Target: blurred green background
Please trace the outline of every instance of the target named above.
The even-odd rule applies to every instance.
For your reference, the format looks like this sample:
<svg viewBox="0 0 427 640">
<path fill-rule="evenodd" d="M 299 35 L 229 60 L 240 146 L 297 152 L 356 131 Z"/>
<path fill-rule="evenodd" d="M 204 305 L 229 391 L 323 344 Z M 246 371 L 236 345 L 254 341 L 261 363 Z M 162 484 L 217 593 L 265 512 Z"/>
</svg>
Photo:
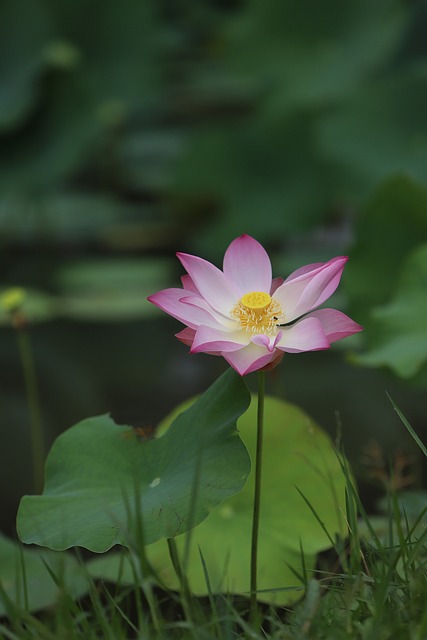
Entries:
<svg viewBox="0 0 427 640">
<path fill-rule="evenodd" d="M 426 435 L 427 326 L 427 2 L 403 0 L 204 0 L 1 0 L 0 9 L 0 235 L 1 290 L 20 285 L 29 291 L 25 304 L 48 442 L 76 420 L 110 410 L 117 421 L 139 426 L 155 425 L 177 402 L 204 389 L 226 367 L 222 359 L 190 354 L 173 336 L 181 326 L 149 305 L 146 295 L 178 283 L 181 272 L 174 255 L 176 249 L 198 254 L 219 264 L 227 244 L 240 233 L 253 234 L 271 253 L 275 275 L 286 275 L 303 264 L 346 254 L 351 257 L 333 304 L 365 326 L 365 332 L 338 344 L 330 351 L 287 357 L 268 379 L 269 392 L 298 403 L 334 436 L 341 428 L 344 445 L 372 504 L 376 492 L 362 463 L 363 449 L 375 440 L 390 454 L 401 448 L 410 458 L 408 474 L 421 487 L 424 473 L 416 451 L 385 395 L 387 389 L 421 436 Z M 11 533 L 19 496 L 32 490 L 28 407 L 15 337 L 6 313 L 0 311 L 0 472 L 1 528 Z"/>
</svg>

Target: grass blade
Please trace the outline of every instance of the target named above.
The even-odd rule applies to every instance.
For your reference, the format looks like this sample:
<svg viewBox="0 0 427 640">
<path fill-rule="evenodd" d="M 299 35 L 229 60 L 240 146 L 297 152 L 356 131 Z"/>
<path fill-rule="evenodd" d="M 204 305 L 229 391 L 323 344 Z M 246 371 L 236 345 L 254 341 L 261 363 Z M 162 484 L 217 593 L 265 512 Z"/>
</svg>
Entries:
<svg viewBox="0 0 427 640">
<path fill-rule="evenodd" d="M 423 453 L 426 458 L 427 456 L 427 449 L 426 447 L 410 424 L 401 411 L 391 398 L 387 392 L 387 396 L 392 404 L 394 409 L 398 415 L 400 419 L 408 431 Z"/>
</svg>

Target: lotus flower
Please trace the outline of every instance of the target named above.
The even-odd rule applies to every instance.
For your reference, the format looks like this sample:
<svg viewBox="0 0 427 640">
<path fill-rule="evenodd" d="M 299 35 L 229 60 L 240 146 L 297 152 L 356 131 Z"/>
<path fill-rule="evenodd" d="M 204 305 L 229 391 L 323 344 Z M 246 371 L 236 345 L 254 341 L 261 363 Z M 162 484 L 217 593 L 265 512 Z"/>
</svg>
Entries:
<svg viewBox="0 0 427 640">
<path fill-rule="evenodd" d="M 148 300 L 187 326 L 175 336 L 189 346 L 191 353 L 203 352 L 221 356 L 241 375 L 276 366 L 285 352 L 292 353 L 328 349 L 331 343 L 361 331 L 362 327 L 341 312 L 330 308 L 316 309 L 335 292 L 348 257 L 336 257 L 325 263 L 310 264 L 296 270 L 285 280 L 278 278 L 273 279 L 270 259 L 262 245 L 249 235 L 243 235 L 233 240 L 225 253 L 222 271 L 202 258 L 184 253 L 176 253 L 187 273 L 182 278 L 183 288 L 169 288 L 150 296 Z"/>
</svg>

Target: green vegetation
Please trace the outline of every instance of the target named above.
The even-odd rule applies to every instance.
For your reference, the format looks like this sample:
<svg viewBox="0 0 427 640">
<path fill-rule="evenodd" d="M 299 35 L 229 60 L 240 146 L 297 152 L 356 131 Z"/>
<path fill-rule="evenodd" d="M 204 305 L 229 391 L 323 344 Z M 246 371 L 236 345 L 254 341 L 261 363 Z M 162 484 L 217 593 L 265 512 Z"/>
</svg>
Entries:
<svg viewBox="0 0 427 640">
<path fill-rule="evenodd" d="M 400 478 L 389 475 L 382 516 L 368 517 L 361 503 L 343 458 L 342 469 L 346 482 L 346 532 L 334 535 L 332 549 L 318 558 L 317 566 L 306 566 L 301 548 L 301 572 L 292 571 L 294 584 L 299 583 L 298 587 L 284 587 L 278 600 L 287 594 L 294 606 L 264 604 L 259 611 L 261 629 L 254 628 L 248 621 L 248 599 L 214 592 L 207 563 L 199 545 L 198 561 L 205 580 L 205 598 L 191 596 L 186 589 L 172 591 L 158 588 L 160 574 L 142 559 L 143 540 L 137 537 L 130 541 L 128 549 L 86 562 L 69 554 L 12 549 L 11 541 L 0 539 L 0 558 L 9 560 L 8 574 L 14 577 L 10 584 L 3 582 L 0 599 L 2 610 L 8 617 L 0 626 L 0 637 L 6 639 L 49 638 L 148 638 L 207 639 L 260 638 L 297 640 L 301 638 L 422 639 L 426 634 L 427 561 L 425 493 L 397 492 L 393 487 Z M 319 530 L 333 537 L 318 514 L 312 510 Z M 43 608 L 42 614 L 29 612 Z"/>
</svg>

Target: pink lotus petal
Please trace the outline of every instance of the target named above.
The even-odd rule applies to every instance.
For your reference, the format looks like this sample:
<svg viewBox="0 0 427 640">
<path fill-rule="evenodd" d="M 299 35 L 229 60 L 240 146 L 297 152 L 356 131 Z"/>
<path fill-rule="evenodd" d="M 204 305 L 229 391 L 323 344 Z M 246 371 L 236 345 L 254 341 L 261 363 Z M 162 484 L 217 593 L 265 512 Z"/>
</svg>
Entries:
<svg viewBox="0 0 427 640">
<path fill-rule="evenodd" d="M 183 304 L 187 304 L 206 310 L 215 321 L 220 325 L 226 329 L 231 330 L 236 329 L 236 321 L 231 319 L 230 317 L 225 317 L 223 314 L 219 313 L 213 309 L 206 300 L 199 295 L 195 296 L 195 295 L 188 296 L 184 295 L 180 300 Z"/>
<path fill-rule="evenodd" d="M 237 351 L 231 352 L 224 352 L 221 354 L 228 363 L 242 376 L 264 368 L 276 361 L 278 358 L 277 351 L 269 352 L 263 347 L 252 343 L 247 346 Z"/>
<path fill-rule="evenodd" d="M 279 287 L 284 283 L 284 279 L 281 277 L 275 277 L 277 278 L 273 278 L 270 291 L 270 295 L 272 296 L 277 289 Z"/>
<path fill-rule="evenodd" d="M 317 318 L 313 317 L 308 317 L 302 319 L 289 327 L 282 327 L 282 336 L 277 345 L 278 348 L 286 352 L 301 352 L 326 349 L 329 348 L 330 344 L 323 329 L 321 321 Z"/>
<path fill-rule="evenodd" d="M 250 236 L 245 234 L 232 241 L 225 253 L 223 264 L 224 273 L 228 281 L 233 283 L 240 297 L 249 292 L 256 291 L 270 292 L 272 277 L 272 272 L 270 259 L 267 253 L 260 243 Z"/>
<path fill-rule="evenodd" d="M 191 347 L 193 343 L 194 338 L 196 331 L 187 327 L 177 334 L 174 335 L 182 342 L 188 346 Z M 208 355 L 221 356 L 221 352 L 207 351 L 206 352 Z"/>
<path fill-rule="evenodd" d="M 319 263 L 312 263 L 299 268 L 293 271 L 284 281 L 284 282 L 288 282 L 295 279 L 300 276 L 306 274 L 319 268 L 320 267 L 321 267 L 326 263 L 317 262 Z"/>
<path fill-rule="evenodd" d="M 283 351 L 276 349 L 274 359 L 266 365 L 259 370 L 265 371 L 269 371 L 276 367 L 281 361 L 285 354 Z"/>
<path fill-rule="evenodd" d="M 294 274 L 275 291 L 274 297 L 281 305 L 285 315 L 285 321 L 289 323 L 322 304 L 325 300 L 331 296 L 338 286 L 344 266 L 348 259 L 347 257 L 338 257 L 305 272 L 303 267 L 300 271 L 300 275 L 294 276 Z"/>
<path fill-rule="evenodd" d="M 197 295 L 182 289 L 171 288 L 163 290 L 148 297 L 148 300 L 161 309 L 180 321 L 187 325 L 191 328 L 196 329 L 201 324 L 217 327 L 218 323 L 210 313 L 204 309 L 184 303 L 181 301 L 184 296 L 187 299 L 192 296 L 196 299 Z"/>
<path fill-rule="evenodd" d="M 182 342 L 188 346 L 191 347 L 193 342 L 196 331 L 195 330 L 188 327 L 186 327 L 178 333 L 174 335 Z"/>
<path fill-rule="evenodd" d="M 331 343 L 354 334 L 363 330 L 362 326 L 355 322 L 342 312 L 334 309 L 325 308 L 314 311 L 307 315 L 306 318 L 315 317 L 321 322 L 323 330 L 329 342 Z"/>
<path fill-rule="evenodd" d="M 236 303 L 239 297 L 238 293 L 223 272 L 209 262 L 198 257 L 182 253 L 176 253 L 179 259 L 191 278 L 195 286 L 211 307 L 229 317 L 230 312 Z"/>
<path fill-rule="evenodd" d="M 228 332 L 201 325 L 197 330 L 194 339 L 191 350 L 192 353 L 203 352 L 228 352 L 241 349 L 251 341 L 249 335 L 241 331 Z"/>
<path fill-rule="evenodd" d="M 276 336 L 269 336 L 262 334 L 257 334 L 251 338 L 251 342 L 260 346 L 264 346 L 269 352 L 273 352 L 282 337 L 282 331 L 279 331 Z"/>
<path fill-rule="evenodd" d="M 181 281 L 184 289 L 198 294 L 200 297 L 200 293 L 190 276 L 186 274 L 181 277 Z"/>
</svg>

